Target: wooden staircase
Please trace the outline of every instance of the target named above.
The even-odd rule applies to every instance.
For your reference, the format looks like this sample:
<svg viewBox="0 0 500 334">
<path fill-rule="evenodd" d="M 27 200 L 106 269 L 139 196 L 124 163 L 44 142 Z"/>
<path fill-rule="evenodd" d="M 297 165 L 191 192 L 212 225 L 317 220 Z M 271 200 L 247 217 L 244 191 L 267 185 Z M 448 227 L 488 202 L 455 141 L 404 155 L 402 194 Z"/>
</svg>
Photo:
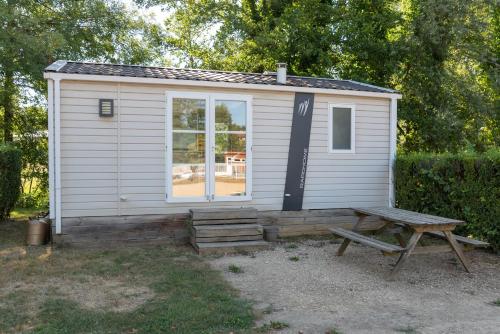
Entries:
<svg viewBox="0 0 500 334">
<path fill-rule="evenodd" d="M 269 243 L 263 240 L 263 229 L 257 220 L 257 210 L 254 208 L 221 209 L 212 208 L 208 209 L 190 209 L 191 233 L 191 242 L 196 251 L 201 255 L 257 251 L 269 248 Z"/>
</svg>

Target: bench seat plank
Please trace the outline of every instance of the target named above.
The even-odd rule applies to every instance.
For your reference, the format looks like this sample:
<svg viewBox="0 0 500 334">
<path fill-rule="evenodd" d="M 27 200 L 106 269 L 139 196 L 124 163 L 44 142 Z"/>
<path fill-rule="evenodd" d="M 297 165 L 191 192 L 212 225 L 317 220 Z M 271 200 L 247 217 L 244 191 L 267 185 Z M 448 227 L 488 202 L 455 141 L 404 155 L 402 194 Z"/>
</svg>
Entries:
<svg viewBox="0 0 500 334">
<path fill-rule="evenodd" d="M 389 253 L 395 253 L 404 252 L 405 248 L 395 245 L 391 244 L 372 238 L 359 234 L 355 232 L 338 227 L 333 227 L 328 229 L 334 234 L 351 240 L 380 250 Z"/>
<path fill-rule="evenodd" d="M 488 247 L 489 243 L 482 241 L 469 238 L 457 235 L 454 234 L 455 239 L 460 243 L 461 243 L 469 245 L 476 247 Z M 425 233 L 435 237 L 443 239 L 447 239 L 443 232 L 435 231 L 437 232 L 427 232 Z"/>
</svg>

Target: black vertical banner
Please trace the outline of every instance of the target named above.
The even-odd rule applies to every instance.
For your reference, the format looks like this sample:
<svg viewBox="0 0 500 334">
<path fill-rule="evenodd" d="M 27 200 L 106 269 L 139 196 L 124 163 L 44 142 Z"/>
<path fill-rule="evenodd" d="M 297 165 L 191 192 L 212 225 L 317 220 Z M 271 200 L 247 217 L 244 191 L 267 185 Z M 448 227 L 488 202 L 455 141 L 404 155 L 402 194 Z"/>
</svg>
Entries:
<svg viewBox="0 0 500 334">
<path fill-rule="evenodd" d="M 295 96 L 292 125 L 290 141 L 284 197 L 283 204 L 283 211 L 294 211 L 302 209 L 304 189 L 305 185 L 307 167 L 309 151 L 309 146 L 312 118 L 314 98 L 314 94 L 308 93 L 296 93 Z"/>
</svg>

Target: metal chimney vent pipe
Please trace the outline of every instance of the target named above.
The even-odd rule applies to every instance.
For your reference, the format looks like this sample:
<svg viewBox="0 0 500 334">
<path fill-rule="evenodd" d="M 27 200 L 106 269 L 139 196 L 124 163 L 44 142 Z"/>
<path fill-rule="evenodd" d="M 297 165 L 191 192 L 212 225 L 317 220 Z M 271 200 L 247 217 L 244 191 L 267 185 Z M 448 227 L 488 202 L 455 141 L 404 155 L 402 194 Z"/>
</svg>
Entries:
<svg viewBox="0 0 500 334">
<path fill-rule="evenodd" d="M 286 84 L 287 76 L 287 64 L 285 63 L 277 63 L 277 83 L 282 84 Z"/>
</svg>

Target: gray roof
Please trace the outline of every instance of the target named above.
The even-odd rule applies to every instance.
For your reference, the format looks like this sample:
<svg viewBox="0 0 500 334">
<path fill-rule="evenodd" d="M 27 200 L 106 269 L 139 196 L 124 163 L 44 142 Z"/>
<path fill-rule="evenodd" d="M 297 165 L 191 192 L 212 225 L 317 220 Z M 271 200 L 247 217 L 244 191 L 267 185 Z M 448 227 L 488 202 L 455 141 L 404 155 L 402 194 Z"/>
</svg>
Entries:
<svg viewBox="0 0 500 334">
<path fill-rule="evenodd" d="M 47 67 L 44 72 L 53 72 L 71 74 L 114 76 L 184 80 L 188 80 L 245 84 L 254 84 L 279 86 L 276 80 L 276 73 L 251 73 L 220 71 L 197 69 L 188 69 L 146 66 L 111 64 L 65 61 L 59 60 Z M 327 78 L 309 77 L 287 75 L 287 79 L 286 86 L 343 90 L 360 91 L 382 93 L 397 93 L 397 91 L 390 89 L 349 80 L 339 80 Z"/>
</svg>

